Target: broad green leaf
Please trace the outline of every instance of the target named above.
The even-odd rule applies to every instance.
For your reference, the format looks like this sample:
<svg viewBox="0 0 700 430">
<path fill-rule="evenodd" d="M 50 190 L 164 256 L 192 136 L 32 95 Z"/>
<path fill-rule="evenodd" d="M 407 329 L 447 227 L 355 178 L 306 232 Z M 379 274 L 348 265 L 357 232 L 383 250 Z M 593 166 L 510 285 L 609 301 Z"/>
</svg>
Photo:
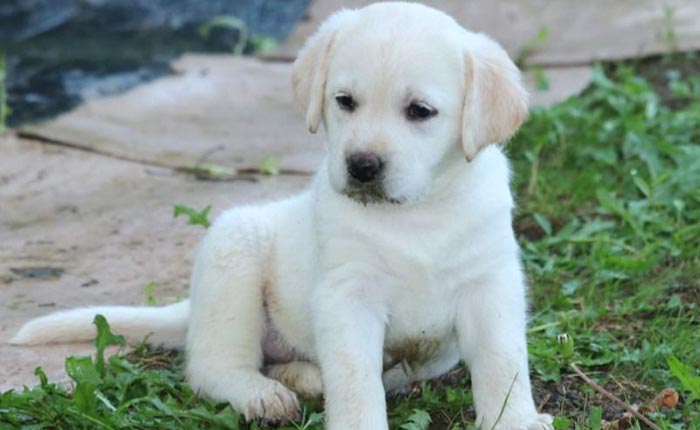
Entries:
<svg viewBox="0 0 700 430">
<path fill-rule="evenodd" d="M 698 376 L 693 368 L 683 363 L 676 357 L 673 356 L 668 359 L 668 364 L 671 374 L 679 380 L 683 389 L 691 394 L 693 400 L 700 400 L 700 376 Z"/>
<path fill-rule="evenodd" d="M 89 384 L 95 386 L 101 383 L 102 379 L 91 357 L 87 356 L 77 357 L 73 356 L 67 358 L 65 362 L 65 370 L 69 377 L 78 384 Z"/>
<path fill-rule="evenodd" d="M 191 225 L 200 225 L 207 229 L 211 224 L 208 218 L 208 215 L 211 209 L 211 206 L 207 206 L 200 211 L 198 211 L 190 207 L 183 205 L 175 205 L 174 208 L 173 216 L 177 218 L 180 215 L 186 215 L 188 218 L 188 223 Z"/>
<path fill-rule="evenodd" d="M 104 316 L 97 314 L 94 319 L 93 322 L 97 329 L 97 334 L 94 343 L 96 350 L 95 368 L 101 376 L 105 374 L 105 367 L 104 352 L 107 347 L 112 346 L 125 346 L 126 344 L 125 338 L 121 335 L 114 335 L 111 331 L 108 323 Z"/>
<path fill-rule="evenodd" d="M 599 407 L 594 407 L 589 411 L 588 422 L 589 426 L 589 430 L 602 430 L 602 416 L 603 410 Z"/>
<path fill-rule="evenodd" d="M 400 426 L 400 429 L 405 430 L 427 430 L 429 425 L 432 421 L 430 415 L 427 411 L 420 409 L 416 409 L 408 416 L 408 421 Z"/>
</svg>

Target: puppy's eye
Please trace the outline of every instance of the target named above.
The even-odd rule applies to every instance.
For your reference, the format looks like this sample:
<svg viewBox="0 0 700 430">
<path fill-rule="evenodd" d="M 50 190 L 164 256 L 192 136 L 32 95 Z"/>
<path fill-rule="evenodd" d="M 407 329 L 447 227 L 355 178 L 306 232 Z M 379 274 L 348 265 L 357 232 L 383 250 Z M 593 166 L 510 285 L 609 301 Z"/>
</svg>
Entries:
<svg viewBox="0 0 700 430">
<path fill-rule="evenodd" d="M 406 110 L 406 115 L 409 120 L 414 121 L 421 121 L 426 120 L 438 114 L 437 110 L 428 105 L 424 103 L 416 102 L 412 102 Z"/>
<path fill-rule="evenodd" d="M 354 99 L 351 95 L 347 94 L 342 94 L 342 93 L 335 96 L 335 99 L 338 105 L 341 109 L 349 112 L 353 112 L 356 107 L 356 103 Z"/>
</svg>

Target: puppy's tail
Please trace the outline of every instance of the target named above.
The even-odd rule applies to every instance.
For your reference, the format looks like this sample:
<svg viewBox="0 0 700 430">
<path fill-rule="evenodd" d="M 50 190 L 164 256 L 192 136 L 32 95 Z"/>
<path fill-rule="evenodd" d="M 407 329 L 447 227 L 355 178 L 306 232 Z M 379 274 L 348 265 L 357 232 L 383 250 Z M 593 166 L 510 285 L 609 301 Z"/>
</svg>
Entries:
<svg viewBox="0 0 700 430">
<path fill-rule="evenodd" d="M 154 345 L 160 345 L 171 348 L 178 348 L 184 346 L 189 315 L 189 299 L 171 305 L 160 307 L 141 307 L 115 306 L 93 307 L 61 311 L 29 321 L 19 331 L 9 342 L 13 345 L 33 345 L 51 343 L 60 343 L 91 340 L 95 337 L 95 329 L 92 323 L 96 314 L 102 314 L 107 320 L 113 333 L 124 335 L 130 343 L 138 343 L 148 336 L 148 343 Z"/>
</svg>

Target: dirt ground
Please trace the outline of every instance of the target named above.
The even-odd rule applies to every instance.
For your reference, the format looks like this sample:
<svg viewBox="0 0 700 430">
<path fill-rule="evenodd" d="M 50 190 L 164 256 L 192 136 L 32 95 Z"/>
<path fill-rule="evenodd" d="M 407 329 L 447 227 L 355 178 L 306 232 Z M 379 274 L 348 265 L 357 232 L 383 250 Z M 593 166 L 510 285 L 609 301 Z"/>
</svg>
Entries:
<svg viewBox="0 0 700 430">
<path fill-rule="evenodd" d="M 213 205 L 212 218 L 229 206 L 288 195 L 302 188 L 309 179 L 304 176 L 280 176 L 222 182 L 200 181 L 171 169 L 130 162 L 54 145 L 7 136 L 0 143 L 4 151 L 0 161 L 0 293 L 0 391 L 34 382 L 33 369 L 41 364 L 51 377 L 63 378 L 63 360 L 67 355 L 90 353 L 91 345 L 57 345 L 37 347 L 12 347 L 6 343 L 24 321 L 60 309 L 95 304 L 144 304 L 144 288 L 150 281 L 156 284 L 154 294 L 162 304 L 186 294 L 189 273 L 196 244 L 204 230 L 200 227 L 187 226 L 184 218 L 173 219 L 173 204 L 179 203 L 198 208 Z"/>
</svg>

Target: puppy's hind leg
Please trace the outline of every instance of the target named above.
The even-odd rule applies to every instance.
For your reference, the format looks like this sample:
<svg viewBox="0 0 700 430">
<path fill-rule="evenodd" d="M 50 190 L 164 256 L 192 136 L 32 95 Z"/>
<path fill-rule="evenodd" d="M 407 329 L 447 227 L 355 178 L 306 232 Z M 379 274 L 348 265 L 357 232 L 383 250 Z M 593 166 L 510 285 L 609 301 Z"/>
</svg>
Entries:
<svg viewBox="0 0 700 430">
<path fill-rule="evenodd" d="M 271 365 L 266 367 L 265 372 L 267 376 L 280 382 L 303 397 L 308 398 L 314 398 L 321 397 L 323 391 L 321 373 L 319 367 L 313 363 L 302 361 L 293 361 L 288 363 Z"/>
<path fill-rule="evenodd" d="M 456 366 L 459 361 L 459 352 L 456 344 L 448 344 L 438 355 L 423 363 L 406 365 L 402 363 L 395 365 L 384 372 L 382 378 L 386 393 L 397 394 L 403 394 L 409 390 L 411 383 L 432 379 L 442 375 L 446 373 Z"/>
<path fill-rule="evenodd" d="M 252 208 L 244 208 L 224 213 L 210 229 L 200 248 L 192 277 L 191 316 L 187 340 L 187 377 L 194 388 L 211 397 L 227 401 L 248 419 L 259 418 L 276 421 L 283 421 L 298 416 L 298 405 L 296 395 L 282 384 L 259 373 L 263 363 L 262 341 L 265 329 L 265 316 L 263 306 L 263 291 L 269 269 L 273 234 L 263 211 Z"/>
</svg>

